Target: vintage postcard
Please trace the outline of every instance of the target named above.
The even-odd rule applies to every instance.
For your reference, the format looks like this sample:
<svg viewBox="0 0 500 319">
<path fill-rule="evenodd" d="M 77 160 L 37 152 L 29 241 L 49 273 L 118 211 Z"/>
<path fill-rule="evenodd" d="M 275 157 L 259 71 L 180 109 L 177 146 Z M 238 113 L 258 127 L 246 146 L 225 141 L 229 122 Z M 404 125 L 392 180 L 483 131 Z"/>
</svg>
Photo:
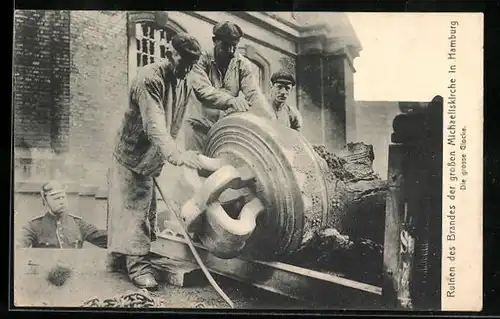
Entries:
<svg viewBox="0 0 500 319">
<path fill-rule="evenodd" d="M 480 311 L 482 307 L 483 15 L 478 13 L 219 12 L 179 11 L 71 11 L 17 10 L 14 17 L 13 122 L 15 150 L 14 195 L 12 214 L 12 308 L 45 307 L 174 309 L 179 308 L 290 309 L 305 311 L 319 309 Z"/>
</svg>

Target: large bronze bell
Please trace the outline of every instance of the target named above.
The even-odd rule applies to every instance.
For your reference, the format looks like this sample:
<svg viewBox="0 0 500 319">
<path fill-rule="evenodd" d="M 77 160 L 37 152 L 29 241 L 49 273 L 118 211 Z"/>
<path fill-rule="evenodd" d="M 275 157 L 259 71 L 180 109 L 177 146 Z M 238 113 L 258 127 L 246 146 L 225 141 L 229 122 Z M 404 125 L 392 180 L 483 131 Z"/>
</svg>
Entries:
<svg viewBox="0 0 500 319">
<path fill-rule="evenodd" d="M 187 231 L 197 233 L 202 244 L 215 255 L 221 258 L 232 258 L 238 255 L 245 246 L 246 241 L 256 228 L 256 218 L 264 210 L 261 201 L 253 196 L 251 191 L 246 188 L 254 183 L 253 174 L 248 170 L 238 170 L 232 166 L 226 164 L 217 169 L 206 180 L 193 170 L 185 169 L 185 180 L 191 180 L 191 191 L 193 195 L 181 206 L 180 215 Z M 236 208 L 236 204 L 248 198 L 248 194 L 253 198 L 241 207 Z M 233 217 L 228 214 L 225 207 L 229 207 L 231 213 L 239 212 L 238 216 Z M 204 162 L 210 162 L 206 158 Z"/>
<path fill-rule="evenodd" d="M 251 113 L 236 113 L 223 118 L 210 130 L 204 155 L 217 160 L 217 164 L 207 163 L 214 172 L 205 179 L 201 174 L 185 171 L 193 179 L 200 178 L 191 188 L 192 196 L 181 206 L 181 214 L 189 231 L 196 233 L 201 242 L 213 253 L 222 258 L 231 258 L 241 254 L 249 255 L 260 258 L 273 257 L 293 252 L 300 248 L 306 236 L 323 226 L 336 222 L 336 218 L 329 215 L 329 206 L 328 189 L 331 183 L 325 180 L 326 163 L 314 151 L 312 147 L 300 133 Z"/>
</svg>

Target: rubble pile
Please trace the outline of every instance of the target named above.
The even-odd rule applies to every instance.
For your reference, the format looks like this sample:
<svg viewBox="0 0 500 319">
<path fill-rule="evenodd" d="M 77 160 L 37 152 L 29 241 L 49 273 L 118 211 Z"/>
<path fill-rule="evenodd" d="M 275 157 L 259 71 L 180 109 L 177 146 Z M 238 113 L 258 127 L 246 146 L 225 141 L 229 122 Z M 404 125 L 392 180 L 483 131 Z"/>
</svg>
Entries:
<svg viewBox="0 0 500 319">
<path fill-rule="evenodd" d="M 140 291 L 129 291 L 124 294 L 115 296 L 115 297 L 102 300 L 96 297 L 89 300 L 83 303 L 82 307 L 101 308 L 155 308 L 164 307 L 164 301 L 159 297 L 153 295 L 145 289 L 141 289 Z"/>
<path fill-rule="evenodd" d="M 318 154 L 326 163 L 328 167 L 324 173 L 329 201 L 329 210 L 335 210 L 328 214 L 335 218 L 326 226 L 335 226 L 341 233 L 358 238 L 367 238 L 377 243 L 383 243 L 383 236 L 385 212 L 385 203 L 387 187 L 387 182 L 379 177 L 373 170 L 374 155 L 372 146 L 362 143 L 349 143 L 346 148 L 335 154 L 329 151 L 323 146 L 313 146 Z"/>
<path fill-rule="evenodd" d="M 51 269 L 47 275 L 46 280 L 51 284 L 59 287 L 64 285 L 65 282 L 71 277 L 72 271 L 70 268 L 63 266 L 59 265 L 57 265 Z"/>
<path fill-rule="evenodd" d="M 314 151 L 325 161 L 329 169 L 326 174 L 330 175 L 331 174 L 339 179 L 343 179 L 347 180 L 355 177 L 354 175 L 347 171 L 344 167 L 347 163 L 345 159 L 340 157 L 329 151 L 327 149 L 324 145 L 319 145 L 317 144 L 313 146 Z"/>
<path fill-rule="evenodd" d="M 387 185 L 373 170 L 372 166 L 374 158 L 372 146 L 361 143 L 349 143 L 347 147 L 336 154 L 326 149 L 325 145 L 313 145 L 314 150 L 326 163 L 324 174 L 329 200 L 329 218 L 328 223 L 320 228 L 316 228 L 305 236 L 302 247 L 296 252 L 282 260 L 307 268 L 324 271 L 341 272 L 351 277 L 375 284 L 379 284 L 379 271 L 372 271 L 376 269 L 382 269 L 383 243 L 385 220 L 385 204 Z"/>
</svg>

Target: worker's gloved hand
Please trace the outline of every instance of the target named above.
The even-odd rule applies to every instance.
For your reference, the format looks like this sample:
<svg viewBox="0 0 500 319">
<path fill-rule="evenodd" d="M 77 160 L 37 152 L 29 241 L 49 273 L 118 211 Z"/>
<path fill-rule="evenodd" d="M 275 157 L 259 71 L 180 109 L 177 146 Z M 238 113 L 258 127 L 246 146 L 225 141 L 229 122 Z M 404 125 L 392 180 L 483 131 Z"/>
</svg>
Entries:
<svg viewBox="0 0 500 319">
<path fill-rule="evenodd" d="M 230 114 L 236 112 L 247 112 L 250 106 L 248 102 L 244 99 L 239 97 L 234 97 L 236 98 L 231 99 L 229 103 L 229 107 L 226 111 L 226 114 Z"/>
<path fill-rule="evenodd" d="M 197 169 L 203 168 L 200 160 L 199 153 L 191 150 L 189 150 L 181 153 L 176 161 L 178 166 L 184 165 L 190 168 Z"/>
</svg>

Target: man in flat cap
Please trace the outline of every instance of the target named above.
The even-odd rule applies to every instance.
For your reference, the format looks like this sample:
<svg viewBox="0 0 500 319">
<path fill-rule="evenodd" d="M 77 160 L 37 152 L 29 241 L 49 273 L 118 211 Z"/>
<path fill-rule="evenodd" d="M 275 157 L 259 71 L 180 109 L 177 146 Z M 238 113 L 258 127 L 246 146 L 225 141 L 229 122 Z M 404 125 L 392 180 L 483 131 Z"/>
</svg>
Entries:
<svg viewBox="0 0 500 319">
<path fill-rule="evenodd" d="M 107 244 L 107 234 L 105 230 L 100 230 L 93 225 L 86 222 L 80 217 L 69 213 L 69 207 L 66 196 L 66 192 L 59 182 L 55 181 L 51 181 L 44 184 L 40 193 L 43 205 L 46 210 L 46 213 L 32 219 L 22 229 L 20 238 L 18 240 L 18 247 L 27 248 L 82 248 L 85 241 L 102 248 L 106 248 Z"/>
<path fill-rule="evenodd" d="M 300 131 L 302 127 L 302 116 L 296 107 L 291 106 L 286 103 L 288 97 L 291 90 L 295 85 L 295 80 L 292 74 L 284 70 L 274 73 L 271 77 L 271 86 L 269 94 L 269 99 L 274 111 L 275 119 L 279 122 L 295 130 Z"/>
<path fill-rule="evenodd" d="M 153 290 L 157 289 L 158 285 L 148 256 L 152 240 L 156 238 L 154 232 L 154 221 L 156 217 L 156 198 L 153 178 L 159 175 L 166 161 L 176 166 L 185 165 L 192 168 L 200 168 L 198 154 L 193 151 L 181 151 L 175 140 L 184 119 L 187 103 L 192 90 L 187 75 L 201 54 L 201 47 L 195 38 L 185 33 L 178 33 L 167 45 L 167 59 L 140 68 L 130 88 L 128 109 L 126 110 L 114 149 L 109 175 L 108 220 L 109 243 L 108 248 L 108 271 L 125 270 L 131 280 L 137 287 Z"/>
<path fill-rule="evenodd" d="M 195 150 L 203 151 L 206 140 L 206 136 L 211 127 L 220 119 L 231 112 L 243 112 L 248 111 L 250 107 L 258 114 L 272 118 L 272 110 L 261 90 L 256 75 L 252 69 L 250 60 L 235 51 L 243 34 L 240 27 L 236 24 L 227 21 L 216 24 L 213 30 L 213 38 L 214 47 L 212 52 L 204 52 L 190 75 L 192 79 L 194 92 L 199 103 L 195 103 L 191 109 L 185 129 L 186 133 L 186 148 Z M 239 96 L 241 92 L 243 96 Z"/>
</svg>

